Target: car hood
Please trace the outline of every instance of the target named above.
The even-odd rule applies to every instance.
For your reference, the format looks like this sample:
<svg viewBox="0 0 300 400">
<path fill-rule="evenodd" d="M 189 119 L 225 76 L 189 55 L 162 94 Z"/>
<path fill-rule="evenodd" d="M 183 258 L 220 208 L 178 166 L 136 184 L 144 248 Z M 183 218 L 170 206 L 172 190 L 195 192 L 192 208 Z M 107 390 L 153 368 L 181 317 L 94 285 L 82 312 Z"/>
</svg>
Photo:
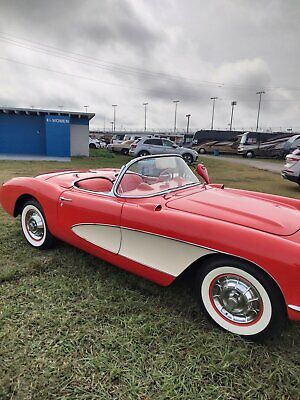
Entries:
<svg viewBox="0 0 300 400">
<path fill-rule="evenodd" d="M 167 207 L 178 210 L 211 218 L 220 220 L 277 235 L 287 236 L 293 234 L 300 229 L 300 213 L 299 209 L 281 202 L 274 201 L 252 196 L 248 194 L 235 193 L 229 189 L 209 188 L 175 200 L 171 200 L 166 203 Z"/>
</svg>

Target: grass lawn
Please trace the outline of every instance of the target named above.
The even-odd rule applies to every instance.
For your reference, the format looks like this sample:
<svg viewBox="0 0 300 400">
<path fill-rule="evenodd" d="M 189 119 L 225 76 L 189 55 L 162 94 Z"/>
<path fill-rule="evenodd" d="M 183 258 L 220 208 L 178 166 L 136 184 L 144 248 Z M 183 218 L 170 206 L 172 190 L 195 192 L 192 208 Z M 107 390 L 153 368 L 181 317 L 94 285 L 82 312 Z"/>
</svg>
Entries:
<svg viewBox="0 0 300 400">
<path fill-rule="evenodd" d="M 59 243 L 55 249 L 41 252 L 33 249 L 25 243 L 20 231 L 19 220 L 13 220 L 0 209 L 0 399 L 122 399 L 126 400 L 135 399 L 219 399 L 223 400 L 258 399 L 300 399 L 300 325 L 292 324 L 278 337 L 263 344 L 253 344 L 214 328 L 199 309 L 186 282 L 178 281 L 170 287 L 163 288 L 125 272 L 63 243 Z M 241 165 L 236 165 L 216 158 L 205 160 L 213 182 L 233 187 L 267 192 L 300 198 L 299 186 L 282 180 L 278 175 Z M 0 183 L 14 176 L 31 175 L 60 168 L 77 168 L 109 166 L 120 166 L 129 158 L 95 150 L 90 159 L 76 158 L 71 163 L 0 161 Z"/>
</svg>

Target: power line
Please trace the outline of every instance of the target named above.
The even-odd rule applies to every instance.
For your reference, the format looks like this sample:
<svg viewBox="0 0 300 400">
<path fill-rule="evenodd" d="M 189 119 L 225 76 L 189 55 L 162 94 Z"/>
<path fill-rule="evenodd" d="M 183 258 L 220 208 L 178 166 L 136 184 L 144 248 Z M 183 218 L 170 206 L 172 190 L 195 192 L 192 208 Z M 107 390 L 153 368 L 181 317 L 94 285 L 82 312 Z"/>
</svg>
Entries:
<svg viewBox="0 0 300 400">
<path fill-rule="evenodd" d="M 150 76 L 154 78 L 159 77 L 168 80 L 184 82 L 189 84 L 194 83 L 204 86 L 218 86 L 219 88 L 246 89 L 253 89 L 257 90 L 257 86 L 250 85 L 228 84 L 222 82 L 218 82 L 202 80 L 198 80 L 191 78 L 161 72 L 138 68 L 122 64 L 118 64 L 104 61 L 90 56 L 74 52 L 70 52 L 63 49 L 22 38 L 0 31 L 0 40 L 4 41 L 7 44 L 17 46 L 25 49 L 42 53 L 86 65 L 92 66 L 113 72 L 146 76 Z M 267 87 L 264 89 L 271 90 L 279 89 L 283 87 Z M 300 88 L 291 88 L 288 90 L 300 90 Z"/>
</svg>

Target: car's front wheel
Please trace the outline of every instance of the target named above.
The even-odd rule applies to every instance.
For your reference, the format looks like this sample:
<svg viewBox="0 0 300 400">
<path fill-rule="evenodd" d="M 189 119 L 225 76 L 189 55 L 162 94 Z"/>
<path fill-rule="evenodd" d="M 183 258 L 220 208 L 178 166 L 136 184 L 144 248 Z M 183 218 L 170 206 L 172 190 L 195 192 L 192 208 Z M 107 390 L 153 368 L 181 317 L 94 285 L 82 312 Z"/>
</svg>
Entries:
<svg viewBox="0 0 300 400">
<path fill-rule="evenodd" d="M 206 149 L 204 148 L 200 148 L 198 152 L 201 154 L 206 154 Z"/>
<path fill-rule="evenodd" d="M 141 157 L 146 156 L 151 154 L 147 151 L 145 150 L 144 150 L 143 150 L 138 153 L 138 157 Z"/>
<path fill-rule="evenodd" d="M 286 321 L 286 308 L 281 294 L 278 288 L 272 280 L 266 275 L 260 271 L 251 264 L 225 256 L 221 258 L 209 260 L 203 266 L 197 276 L 196 283 L 197 292 L 201 304 L 206 312 L 213 321 L 223 329 L 232 333 L 251 339 L 260 339 L 273 333 L 281 329 Z"/>
<path fill-rule="evenodd" d="M 186 153 L 182 155 L 182 157 L 187 164 L 192 164 L 192 163 L 194 160 L 192 155 L 188 153 Z"/>
<path fill-rule="evenodd" d="M 25 238 L 30 245 L 36 248 L 44 249 L 52 247 L 55 239 L 48 229 L 45 216 L 43 210 L 41 206 L 36 200 L 33 199 L 26 202 L 22 208 L 21 217 L 21 224 L 22 232 Z"/>
</svg>

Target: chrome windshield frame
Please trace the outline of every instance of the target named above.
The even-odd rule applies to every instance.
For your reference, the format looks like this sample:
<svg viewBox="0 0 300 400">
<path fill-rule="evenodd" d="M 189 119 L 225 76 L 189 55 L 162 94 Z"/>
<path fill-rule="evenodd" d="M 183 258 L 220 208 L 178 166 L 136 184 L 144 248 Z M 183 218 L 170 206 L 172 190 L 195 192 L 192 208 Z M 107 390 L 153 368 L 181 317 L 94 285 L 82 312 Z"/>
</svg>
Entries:
<svg viewBox="0 0 300 400">
<path fill-rule="evenodd" d="M 138 195 L 131 196 L 129 195 L 122 195 L 117 192 L 117 190 L 125 174 L 130 167 L 137 162 L 144 159 L 158 158 L 169 157 L 175 157 L 183 159 L 181 155 L 177 154 L 160 154 L 158 155 L 149 155 L 141 157 L 135 158 L 124 165 L 121 169 L 117 178 L 114 183 L 112 190 L 113 195 L 118 198 L 146 198 L 164 195 L 168 193 L 189 188 L 189 187 L 200 186 L 203 184 L 200 181 L 179 187 L 168 189 L 158 192 L 152 194 Z M 197 178 L 195 174 L 193 175 Z"/>
</svg>

